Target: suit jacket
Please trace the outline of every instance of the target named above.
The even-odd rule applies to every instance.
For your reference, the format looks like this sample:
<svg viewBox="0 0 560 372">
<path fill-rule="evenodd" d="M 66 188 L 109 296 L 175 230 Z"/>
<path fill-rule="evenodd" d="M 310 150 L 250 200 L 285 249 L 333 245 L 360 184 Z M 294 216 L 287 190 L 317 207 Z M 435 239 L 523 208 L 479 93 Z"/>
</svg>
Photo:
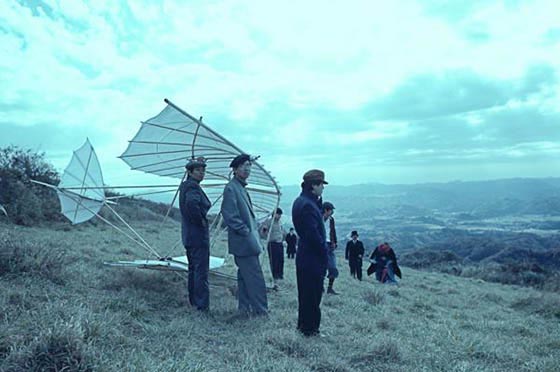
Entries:
<svg viewBox="0 0 560 372">
<path fill-rule="evenodd" d="M 235 177 L 224 188 L 223 198 L 221 208 L 221 212 L 225 222 L 228 227 L 228 249 L 230 254 L 237 256 L 250 256 L 259 255 L 263 249 L 258 234 L 258 230 L 252 203 L 243 183 Z"/>
<path fill-rule="evenodd" d="M 326 241 L 326 234 L 322 211 L 322 206 L 320 200 L 310 192 L 304 190 L 294 202 L 292 208 L 292 221 L 295 229 L 299 237 L 298 248 L 296 258 L 296 267 L 311 273 L 324 276 L 326 272 L 328 259 L 328 249 Z"/>
<path fill-rule="evenodd" d="M 345 253 L 345 258 L 349 260 L 355 260 L 359 258 L 363 257 L 365 251 L 364 248 L 363 243 L 359 240 L 357 240 L 355 244 L 352 239 L 351 240 L 347 242 Z"/>
<path fill-rule="evenodd" d="M 209 235 L 207 215 L 208 211 L 211 207 L 211 203 L 197 181 L 189 177 L 186 181 L 182 182 L 180 186 L 179 203 L 182 219 L 182 241 L 184 246 L 199 247 L 209 247 Z"/>
<path fill-rule="evenodd" d="M 290 252 L 296 252 L 297 239 L 298 239 L 296 234 L 295 233 L 293 234 L 288 233 L 285 239 L 287 243 L 287 251 Z"/>
</svg>

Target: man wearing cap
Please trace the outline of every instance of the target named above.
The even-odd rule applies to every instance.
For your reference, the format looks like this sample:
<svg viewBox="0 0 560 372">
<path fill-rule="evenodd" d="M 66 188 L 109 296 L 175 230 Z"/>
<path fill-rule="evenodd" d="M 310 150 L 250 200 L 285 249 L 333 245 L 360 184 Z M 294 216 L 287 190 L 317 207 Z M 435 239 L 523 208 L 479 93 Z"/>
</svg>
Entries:
<svg viewBox="0 0 560 372">
<path fill-rule="evenodd" d="M 275 281 L 275 287 L 277 288 L 276 280 L 283 280 L 284 258 L 284 254 L 283 243 L 286 233 L 280 222 L 283 212 L 281 208 L 277 208 L 275 213 L 262 225 L 262 237 L 266 239 L 270 232 L 270 237 L 268 245 L 268 252 L 272 276 Z"/>
<path fill-rule="evenodd" d="M 351 231 L 351 240 L 346 244 L 345 259 L 349 261 L 350 271 L 351 275 L 361 281 L 362 279 L 362 263 L 364 252 L 364 247 L 362 241 L 358 240 L 358 236 L 359 236 L 357 231 Z"/>
<path fill-rule="evenodd" d="M 329 280 L 328 286 L 327 293 L 337 295 L 338 293 L 334 291 L 333 287 L 335 279 L 338 277 L 339 273 L 336 265 L 336 261 L 335 250 L 337 247 L 337 238 L 335 225 L 335 221 L 333 216 L 335 207 L 332 203 L 328 202 L 323 202 L 323 218 L 325 226 L 328 251 L 328 258 L 327 277 Z"/>
<path fill-rule="evenodd" d="M 203 312 L 209 310 L 209 289 L 208 278 L 210 253 L 209 246 L 209 231 L 207 213 L 211 206 L 211 203 L 199 184 L 204 179 L 206 164 L 203 158 L 191 159 L 186 166 L 187 172 L 187 179 L 180 186 L 179 203 L 182 220 L 182 241 L 185 248 L 188 261 L 188 293 L 190 305 Z"/>
<path fill-rule="evenodd" d="M 315 336 L 320 334 L 319 330 L 321 318 L 320 305 L 324 288 L 324 280 L 327 268 L 328 258 L 328 251 L 325 227 L 322 214 L 322 205 L 320 197 L 326 184 L 324 172 L 320 170 L 314 169 L 303 174 L 302 191 L 299 197 L 295 199 L 292 208 L 292 216 L 293 224 L 299 237 L 298 249 L 296 255 L 296 272 L 298 292 L 298 329 L 304 336 Z"/>
<path fill-rule="evenodd" d="M 237 275 L 238 283 L 238 308 L 241 316 L 254 316 L 267 315 L 268 311 L 265 280 L 259 260 L 259 256 L 263 249 L 260 242 L 256 220 L 251 200 L 245 187 L 251 170 L 251 159 L 249 155 L 243 154 L 234 158 L 230 164 L 233 171 L 234 176 L 224 189 L 221 212 L 228 229 L 228 252 L 233 255 L 238 271 Z"/>
</svg>

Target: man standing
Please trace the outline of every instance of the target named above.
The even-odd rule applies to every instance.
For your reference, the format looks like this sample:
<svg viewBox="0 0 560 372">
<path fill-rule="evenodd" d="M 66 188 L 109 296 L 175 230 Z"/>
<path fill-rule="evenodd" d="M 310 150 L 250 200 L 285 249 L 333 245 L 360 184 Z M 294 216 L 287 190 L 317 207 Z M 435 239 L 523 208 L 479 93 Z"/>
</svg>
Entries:
<svg viewBox="0 0 560 372">
<path fill-rule="evenodd" d="M 234 176 L 224 189 L 221 212 L 228 229 L 228 252 L 233 255 L 235 263 L 238 268 L 237 278 L 238 282 L 238 308 L 241 316 L 250 315 L 267 315 L 268 311 L 265 280 L 259 260 L 259 256 L 263 249 L 261 245 L 251 199 L 245 187 L 251 170 L 251 159 L 249 155 L 243 154 L 234 158 L 230 164 L 233 171 Z"/>
<path fill-rule="evenodd" d="M 335 221 L 333 216 L 335 207 L 332 203 L 328 202 L 323 202 L 323 218 L 325 226 L 328 251 L 328 258 L 327 277 L 329 280 L 328 286 L 327 293 L 337 295 L 338 293 L 334 291 L 333 286 L 335 279 L 338 277 L 339 273 L 337 269 L 336 262 L 335 250 L 337 247 L 337 238 L 335 226 Z"/>
<path fill-rule="evenodd" d="M 209 287 L 208 278 L 210 253 L 209 244 L 209 231 L 207 213 L 211 206 L 211 203 L 199 184 L 204 179 L 206 164 L 203 158 L 191 159 L 186 166 L 187 172 L 187 179 L 180 186 L 179 203 L 182 220 L 182 241 L 185 248 L 188 261 L 188 294 L 190 304 L 200 311 L 209 311 Z"/>
<path fill-rule="evenodd" d="M 285 235 L 285 231 L 280 222 L 283 212 L 281 208 L 277 208 L 275 213 L 263 224 L 261 236 L 267 239 L 270 230 L 270 239 L 268 245 L 268 255 L 269 255 L 271 271 L 274 281 L 283 279 L 284 255 L 283 243 Z"/>
<path fill-rule="evenodd" d="M 351 239 L 346 246 L 345 257 L 349 262 L 350 270 L 352 277 L 357 277 L 358 280 L 362 281 L 362 263 L 364 252 L 364 247 L 362 242 L 358 240 L 358 236 L 359 236 L 357 231 L 351 231 Z"/>
<path fill-rule="evenodd" d="M 328 256 L 328 248 L 326 242 L 325 226 L 322 215 L 322 205 L 320 197 L 326 184 L 324 171 L 314 169 L 304 173 L 301 194 L 294 202 L 292 208 L 292 216 L 293 224 L 300 239 L 296 256 L 296 273 L 298 292 L 298 329 L 304 336 L 315 336 L 320 334 L 319 329 L 321 317 L 320 304 L 324 287 L 324 279 L 327 268 Z"/>
<path fill-rule="evenodd" d="M 287 243 L 287 257 L 288 259 L 292 259 L 295 257 L 297 241 L 297 236 L 295 233 L 294 228 L 290 228 L 288 234 L 287 234 L 285 239 Z"/>
</svg>

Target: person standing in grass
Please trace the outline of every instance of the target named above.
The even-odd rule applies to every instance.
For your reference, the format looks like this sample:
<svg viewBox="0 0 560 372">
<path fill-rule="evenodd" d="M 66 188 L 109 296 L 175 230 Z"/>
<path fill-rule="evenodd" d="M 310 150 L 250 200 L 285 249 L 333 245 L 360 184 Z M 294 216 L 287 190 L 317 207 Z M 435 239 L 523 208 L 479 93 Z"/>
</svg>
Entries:
<svg viewBox="0 0 560 372">
<path fill-rule="evenodd" d="M 275 213 L 263 224 L 261 234 L 262 237 L 267 238 L 270 230 L 270 239 L 268 245 L 268 252 L 272 276 L 275 282 L 274 287 L 277 288 L 276 280 L 283 280 L 284 264 L 284 250 L 283 243 L 286 233 L 280 222 L 283 212 L 281 208 L 277 208 Z"/>
<path fill-rule="evenodd" d="M 362 279 L 362 265 L 363 257 L 365 250 L 362 242 L 358 238 L 359 236 L 357 231 L 351 231 L 351 240 L 347 243 L 345 252 L 345 256 L 346 260 L 348 260 L 352 277 L 356 278 L 361 281 Z"/>
<path fill-rule="evenodd" d="M 305 173 L 303 178 L 301 195 L 294 200 L 292 207 L 292 221 L 299 238 L 298 249 L 296 255 L 296 274 L 298 294 L 298 319 L 297 328 L 304 336 L 316 336 L 320 334 L 319 330 L 321 318 L 320 305 L 324 288 L 324 282 L 328 261 L 328 251 L 325 228 L 323 217 L 321 197 L 326 182 L 324 171 L 314 169 Z"/>
<path fill-rule="evenodd" d="M 228 252 L 233 255 L 235 263 L 238 268 L 237 278 L 238 282 L 238 308 L 241 316 L 260 316 L 268 314 L 268 307 L 265 282 L 259 258 L 263 250 L 258 233 L 257 223 L 251 200 L 246 188 L 252 165 L 250 156 L 245 153 L 234 158 L 230 164 L 233 171 L 234 176 L 224 188 L 221 212 L 225 223 L 228 227 Z"/>
<path fill-rule="evenodd" d="M 338 293 L 334 291 L 333 287 L 335 279 L 338 277 L 339 273 L 337 268 L 335 251 L 337 247 L 337 237 L 335 225 L 335 221 L 333 216 L 335 207 L 331 202 L 323 202 L 323 218 L 325 226 L 328 251 L 328 258 L 327 277 L 329 281 L 328 284 L 327 294 L 337 295 Z"/>
<path fill-rule="evenodd" d="M 297 248 L 297 241 L 298 239 L 296 234 L 295 233 L 294 228 L 290 228 L 288 234 L 287 234 L 285 239 L 287 244 L 287 259 L 291 259 L 295 258 L 295 256 Z"/>
<path fill-rule="evenodd" d="M 206 164 L 203 158 L 189 160 L 186 166 L 187 172 L 187 179 L 180 186 L 179 203 L 182 220 L 182 242 L 185 248 L 188 261 L 188 291 L 189 303 L 199 311 L 209 311 L 209 287 L 208 278 L 210 253 L 209 240 L 209 227 L 207 216 L 211 203 L 207 196 L 200 186 L 200 182 L 204 179 Z"/>
</svg>

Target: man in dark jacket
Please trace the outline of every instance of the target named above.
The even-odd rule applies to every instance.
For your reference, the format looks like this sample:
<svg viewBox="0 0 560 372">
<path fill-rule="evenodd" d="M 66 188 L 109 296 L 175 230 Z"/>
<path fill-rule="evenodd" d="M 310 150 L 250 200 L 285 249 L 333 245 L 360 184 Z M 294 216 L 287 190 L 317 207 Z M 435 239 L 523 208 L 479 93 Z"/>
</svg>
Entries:
<svg viewBox="0 0 560 372">
<path fill-rule="evenodd" d="M 298 239 L 296 234 L 295 233 L 294 228 L 290 228 L 288 234 L 287 234 L 285 239 L 287 244 L 287 257 L 288 259 L 293 258 L 295 257 L 297 242 Z"/>
<path fill-rule="evenodd" d="M 209 289 L 208 278 L 210 253 L 209 246 L 209 230 L 208 226 L 207 213 L 211 206 L 211 203 L 199 184 L 204 178 L 206 165 L 203 158 L 190 160 L 186 166 L 187 172 L 187 179 L 180 186 L 179 204 L 182 217 L 182 241 L 185 248 L 188 261 L 188 292 L 190 304 L 200 311 L 207 311 L 209 308 Z"/>
<path fill-rule="evenodd" d="M 323 283 L 327 268 L 328 252 L 325 229 L 322 214 L 321 196 L 326 183 L 324 172 L 314 169 L 304 173 L 301 194 L 294 202 L 292 208 L 292 216 L 293 224 L 299 237 L 299 243 L 296 258 L 296 272 L 298 292 L 298 330 L 305 336 L 318 336 L 321 317 L 320 305 L 324 288 Z"/>
<path fill-rule="evenodd" d="M 362 241 L 358 240 L 358 236 L 359 236 L 357 231 L 351 231 L 351 240 L 346 244 L 345 259 L 349 261 L 350 271 L 351 275 L 361 281 L 362 279 L 362 264 L 364 252 L 364 247 Z"/>
</svg>

